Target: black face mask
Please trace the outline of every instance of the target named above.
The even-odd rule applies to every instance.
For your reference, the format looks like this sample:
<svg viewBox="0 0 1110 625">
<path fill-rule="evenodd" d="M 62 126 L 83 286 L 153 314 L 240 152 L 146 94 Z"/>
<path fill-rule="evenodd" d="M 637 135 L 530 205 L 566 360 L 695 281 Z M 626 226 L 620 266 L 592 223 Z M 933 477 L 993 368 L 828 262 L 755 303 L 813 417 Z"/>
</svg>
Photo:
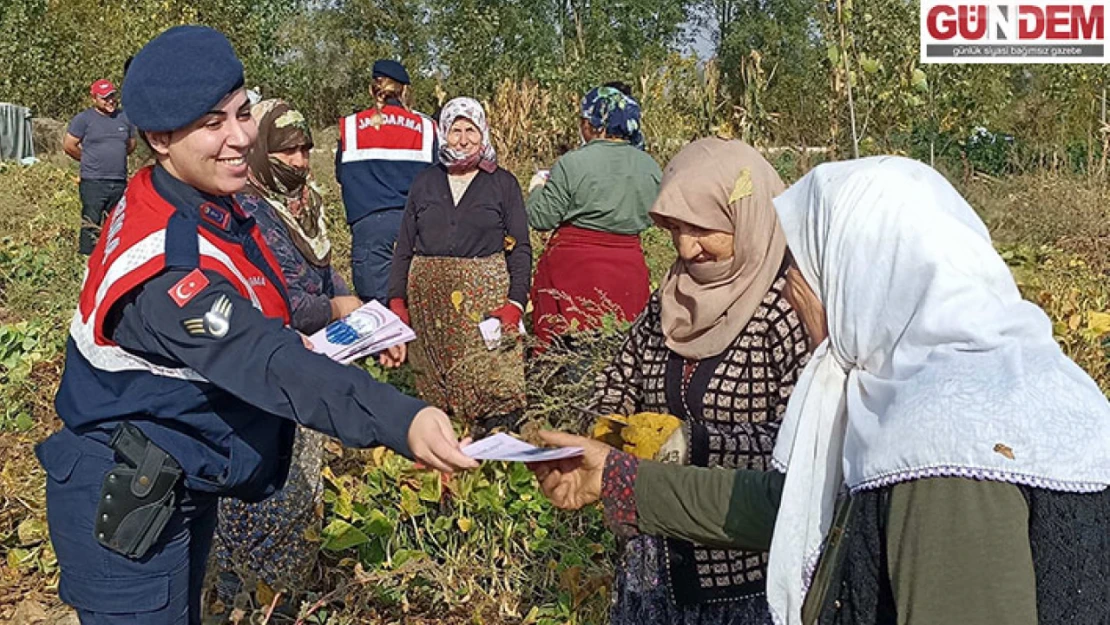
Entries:
<svg viewBox="0 0 1110 625">
<path fill-rule="evenodd" d="M 275 185 L 279 191 L 286 195 L 293 195 L 302 189 L 307 182 L 309 172 L 307 168 L 295 168 L 271 156 L 269 160 L 274 180 Z"/>
</svg>

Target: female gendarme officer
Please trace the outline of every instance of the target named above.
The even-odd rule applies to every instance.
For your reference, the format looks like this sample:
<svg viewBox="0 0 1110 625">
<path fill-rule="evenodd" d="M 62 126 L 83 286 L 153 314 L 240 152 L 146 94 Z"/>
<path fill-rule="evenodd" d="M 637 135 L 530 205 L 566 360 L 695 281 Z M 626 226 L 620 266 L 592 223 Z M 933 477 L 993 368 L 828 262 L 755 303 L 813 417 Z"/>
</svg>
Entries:
<svg viewBox="0 0 1110 625">
<path fill-rule="evenodd" d="M 290 313 L 281 272 L 256 227 L 231 198 L 247 182 L 246 154 L 256 134 L 243 84 L 243 69 L 226 37 L 208 28 L 182 25 L 163 32 L 136 55 L 124 84 L 125 107 L 156 155 L 157 164 L 136 174 L 110 217 L 90 260 L 67 348 L 66 368 L 55 404 L 65 427 L 36 449 L 47 474 L 48 522 L 61 570 L 60 597 L 77 609 L 82 623 L 200 624 L 200 589 L 220 495 L 258 501 L 281 487 L 287 471 L 295 422 L 337 437 L 348 446 L 384 445 L 443 471 L 474 467 L 474 461 L 461 454 L 445 413 L 373 380 L 363 370 L 339 365 L 305 349 L 299 335 L 286 327 Z"/>
</svg>

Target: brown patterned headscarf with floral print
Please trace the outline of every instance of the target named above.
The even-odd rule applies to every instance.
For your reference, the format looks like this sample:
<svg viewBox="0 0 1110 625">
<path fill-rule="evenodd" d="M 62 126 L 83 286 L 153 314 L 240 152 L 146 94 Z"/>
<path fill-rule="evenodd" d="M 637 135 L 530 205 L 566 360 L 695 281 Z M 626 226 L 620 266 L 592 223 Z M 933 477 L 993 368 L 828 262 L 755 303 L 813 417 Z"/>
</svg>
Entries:
<svg viewBox="0 0 1110 625">
<path fill-rule="evenodd" d="M 324 219 L 322 199 L 310 183 L 309 170 L 291 167 L 277 158 L 272 153 L 304 146 L 311 148 L 313 144 L 311 132 L 303 115 L 283 100 L 270 98 L 252 106 L 252 114 L 258 126 L 258 136 L 247 156 L 249 174 L 248 191 L 266 200 L 275 209 L 286 228 L 292 242 L 306 260 L 317 266 L 329 265 L 331 246 Z"/>
</svg>

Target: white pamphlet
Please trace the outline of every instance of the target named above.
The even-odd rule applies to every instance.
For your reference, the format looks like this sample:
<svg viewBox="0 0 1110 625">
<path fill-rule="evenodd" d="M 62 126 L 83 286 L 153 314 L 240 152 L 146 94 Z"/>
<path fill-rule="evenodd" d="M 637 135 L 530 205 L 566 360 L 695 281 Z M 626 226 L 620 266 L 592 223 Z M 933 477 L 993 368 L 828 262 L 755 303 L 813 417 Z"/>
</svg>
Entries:
<svg viewBox="0 0 1110 625">
<path fill-rule="evenodd" d="M 399 344 L 409 342 L 415 338 L 415 333 L 394 313 L 375 301 L 371 300 L 342 319 L 333 322 L 309 337 L 313 350 L 343 364 L 347 364 L 363 356 L 381 351 Z"/>
<path fill-rule="evenodd" d="M 463 453 L 472 458 L 479 460 L 494 460 L 516 462 L 541 462 L 581 456 L 584 450 L 580 447 L 540 448 L 503 433 L 498 433 L 470 444 L 462 449 Z"/>
</svg>

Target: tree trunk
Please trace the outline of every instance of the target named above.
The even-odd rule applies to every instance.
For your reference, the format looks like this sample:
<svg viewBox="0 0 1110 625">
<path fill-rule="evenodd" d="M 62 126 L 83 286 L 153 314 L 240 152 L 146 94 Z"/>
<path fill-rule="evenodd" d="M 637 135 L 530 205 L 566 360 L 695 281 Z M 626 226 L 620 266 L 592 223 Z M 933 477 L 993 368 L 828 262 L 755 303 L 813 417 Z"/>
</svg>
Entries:
<svg viewBox="0 0 1110 625">
<path fill-rule="evenodd" d="M 851 70 L 848 61 L 849 54 L 846 45 L 846 36 L 844 22 L 844 16 L 842 10 L 842 0 L 837 0 L 837 20 L 839 24 L 841 56 L 846 74 L 845 77 L 853 145 L 853 158 L 859 159 L 859 137 L 858 137 L 851 76 Z"/>
<path fill-rule="evenodd" d="M 576 40 L 575 45 L 576 60 L 582 60 L 585 56 L 586 44 L 584 30 L 584 19 L 583 14 L 587 8 L 583 6 L 583 0 L 576 2 L 573 0 L 569 0 L 574 23 Z"/>
</svg>

